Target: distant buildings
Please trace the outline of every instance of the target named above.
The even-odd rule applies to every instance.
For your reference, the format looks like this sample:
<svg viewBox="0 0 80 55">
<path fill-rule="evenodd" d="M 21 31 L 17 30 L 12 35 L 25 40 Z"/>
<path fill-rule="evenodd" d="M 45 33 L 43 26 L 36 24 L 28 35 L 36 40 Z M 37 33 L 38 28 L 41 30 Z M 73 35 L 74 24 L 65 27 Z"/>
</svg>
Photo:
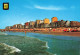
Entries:
<svg viewBox="0 0 80 55">
<path fill-rule="evenodd" d="M 80 22 L 75 21 L 71 21 L 70 24 L 71 27 L 80 27 Z"/>
<path fill-rule="evenodd" d="M 12 26 L 8 26 L 4 29 L 25 29 L 38 28 L 51 28 L 64 27 L 80 27 L 80 22 L 74 21 L 68 21 L 60 20 L 59 22 L 57 17 L 52 17 L 51 19 L 51 23 L 50 20 L 47 18 L 46 18 L 43 20 L 39 20 L 27 22 L 23 25 L 21 24 L 16 24 Z"/>
<path fill-rule="evenodd" d="M 61 20 L 60 23 L 60 27 L 65 27 L 66 21 Z"/>
<path fill-rule="evenodd" d="M 54 21 L 58 21 L 58 18 L 57 17 L 53 17 L 52 19 L 51 17 L 51 23 L 56 22 Z"/>
<path fill-rule="evenodd" d="M 13 24 L 13 29 L 24 29 L 24 25 L 20 24 L 15 24 L 14 26 Z"/>
<path fill-rule="evenodd" d="M 43 28 L 44 26 L 44 20 L 40 20 L 39 24 L 38 25 L 39 28 Z"/>
<path fill-rule="evenodd" d="M 14 27 L 10 26 L 8 26 L 4 29 L 12 29 Z"/>
<path fill-rule="evenodd" d="M 39 25 L 41 20 L 36 20 L 35 24 L 35 28 L 39 28 Z"/>
<path fill-rule="evenodd" d="M 44 24 L 50 24 L 50 22 L 48 18 L 45 18 L 44 20 Z"/>
<path fill-rule="evenodd" d="M 44 28 L 48 28 L 50 23 L 49 19 L 47 18 L 45 18 L 44 21 Z"/>
<path fill-rule="evenodd" d="M 29 28 L 29 22 L 26 22 L 24 26 L 25 29 Z"/>
<path fill-rule="evenodd" d="M 42 20 L 40 20 L 40 24 L 44 23 L 44 21 Z"/>
<path fill-rule="evenodd" d="M 17 24 L 13 25 L 13 29 L 17 29 L 17 25 L 15 25 Z"/>
<path fill-rule="evenodd" d="M 66 21 L 65 27 L 70 27 L 70 21 Z"/>
<path fill-rule="evenodd" d="M 29 28 L 34 28 L 35 26 L 35 22 L 34 21 L 30 21 L 29 26 Z"/>
</svg>

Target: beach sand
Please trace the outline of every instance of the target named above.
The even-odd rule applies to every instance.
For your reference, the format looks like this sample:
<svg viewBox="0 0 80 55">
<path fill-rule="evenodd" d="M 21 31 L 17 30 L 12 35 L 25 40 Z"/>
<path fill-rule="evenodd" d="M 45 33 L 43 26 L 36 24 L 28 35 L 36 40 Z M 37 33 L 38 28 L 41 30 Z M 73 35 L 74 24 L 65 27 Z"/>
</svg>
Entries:
<svg viewBox="0 0 80 55">
<path fill-rule="evenodd" d="M 18 30 L 14 29 L 9 31 L 8 29 L 9 33 L 10 31 L 15 32 L 26 32 L 24 33 L 29 32 L 36 33 L 45 34 L 54 35 L 58 35 L 69 36 L 73 36 L 77 37 L 75 36 L 80 37 L 80 32 L 63 32 L 65 31 L 56 29 L 56 31 L 51 30 L 50 32 L 48 29 L 47 29 L 40 31 L 39 29 L 38 31 L 36 30 L 37 31 L 32 30 L 28 30 L 22 29 L 24 30 L 16 29 Z M 78 29 L 79 31 L 80 31 L 80 29 Z"/>
<path fill-rule="evenodd" d="M 37 31 L 32 33 L 36 33 L 45 34 L 54 35 L 58 35 L 69 36 L 75 36 L 80 37 L 80 32 L 52 32 L 40 31 Z"/>
</svg>

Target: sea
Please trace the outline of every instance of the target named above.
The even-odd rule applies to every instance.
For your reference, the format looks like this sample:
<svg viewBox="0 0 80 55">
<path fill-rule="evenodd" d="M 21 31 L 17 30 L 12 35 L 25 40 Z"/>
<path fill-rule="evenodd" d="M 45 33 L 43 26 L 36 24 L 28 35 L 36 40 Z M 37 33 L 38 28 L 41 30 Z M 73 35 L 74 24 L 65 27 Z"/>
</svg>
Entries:
<svg viewBox="0 0 80 55">
<path fill-rule="evenodd" d="M 46 51 L 53 54 L 54 55 L 80 55 L 80 37 L 74 36 L 69 36 L 55 35 L 50 35 L 46 34 L 34 33 L 28 32 L 27 31 L 26 36 L 24 32 L 5 32 L 7 35 L 8 36 L 12 35 L 10 36 L 17 36 L 15 37 L 20 36 L 26 37 L 35 38 L 41 41 L 46 42 L 46 44 L 45 44 L 47 48 Z M 45 55 L 49 55 L 47 54 L 45 54 Z M 32 55 L 34 55 L 33 53 Z M 40 53 L 39 55 L 41 55 Z M 15 41 L 15 38 L 14 39 Z M 39 44 L 39 43 L 38 42 L 38 44 Z M 32 45 L 33 45 L 33 44 L 32 43 Z M 44 47 L 44 46 L 43 45 L 43 47 Z M 34 51 L 34 50 L 33 49 L 33 51 Z M 44 54 L 43 54 L 43 55 L 44 55 Z"/>
</svg>

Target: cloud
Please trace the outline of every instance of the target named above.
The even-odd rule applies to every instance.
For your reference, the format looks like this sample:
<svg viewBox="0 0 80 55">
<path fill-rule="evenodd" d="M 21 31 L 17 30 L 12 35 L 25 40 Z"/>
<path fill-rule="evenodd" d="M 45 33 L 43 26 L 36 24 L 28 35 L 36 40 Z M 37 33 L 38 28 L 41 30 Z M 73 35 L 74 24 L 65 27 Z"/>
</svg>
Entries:
<svg viewBox="0 0 80 55">
<path fill-rule="evenodd" d="M 66 8 L 65 7 L 57 6 L 48 6 L 44 7 L 44 6 L 35 5 L 34 8 L 46 10 L 65 10 Z"/>
<path fill-rule="evenodd" d="M 23 6 L 26 8 L 33 9 L 37 8 L 36 9 L 49 10 L 56 10 L 54 11 L 62 10 L 66 10 L 67 8 L 63 6 L 43 6 L 37 5 L 33 5 L 31 6 Z M 72 6 L 72 8 L 73 8 L 73 7 Z"/>
</svg>

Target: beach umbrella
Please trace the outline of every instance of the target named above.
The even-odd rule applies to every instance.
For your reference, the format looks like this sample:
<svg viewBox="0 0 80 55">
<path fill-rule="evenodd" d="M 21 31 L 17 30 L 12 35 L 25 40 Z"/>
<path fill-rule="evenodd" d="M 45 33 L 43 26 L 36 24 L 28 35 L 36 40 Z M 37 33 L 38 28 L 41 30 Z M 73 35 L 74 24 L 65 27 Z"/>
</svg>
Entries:
<svg viewBox="0 0 80 55">
<path fill-rule="evenodd" d="M 67 31 L 67 29 L 62 30 L 65 31 Z"/>
<path fill-rule="evenodd" d="M 55 29 L 52 30 L 55 31 Z"/>
</svg>

